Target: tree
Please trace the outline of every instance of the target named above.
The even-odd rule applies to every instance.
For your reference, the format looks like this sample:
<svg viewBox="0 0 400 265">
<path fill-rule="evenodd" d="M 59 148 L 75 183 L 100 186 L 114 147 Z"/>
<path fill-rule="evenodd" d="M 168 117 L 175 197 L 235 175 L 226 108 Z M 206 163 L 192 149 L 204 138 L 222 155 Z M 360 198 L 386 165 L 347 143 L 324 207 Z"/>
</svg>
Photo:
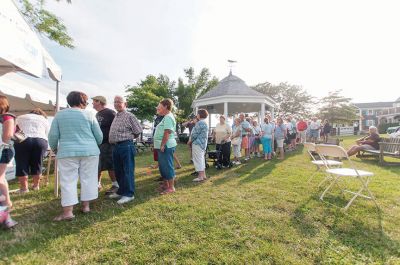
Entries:
<svg viewBox="0 0 400 265">
<path fill-rule="evenodd" d="M 21 0 L 20 10 L 22 14 L 30 25 L 34 27 L 38 33 L 43 35 L 62 46 L 70 48 L 74 48 L 72 36 L 71 38 L 69 35 L 66 27 L 63 23 L 58 17 L 49 11 L 44 9 L 43 6 L 45 2 L 44 0 L 36 0 L 34 5 L 28 0 Z M 71 0 L 67 0 L 66 3 L 71 3 Z"/>
<path fill-rule="evenodd" d="M 131 112 L 135 114 L 140 120 L 152 121 L 156 112 L 155 108 L 158 104 L 161 99 L 166 98 L 170 98 L 174 100 L 173 91 L 175 86 L 175 82 L 171 82 L 168 76 L 160 74 L 158 77 L 151 75 L 146 76 L 146 78 L 138 83 L 137 86 L 127 86 L 125 90 L 129 93 L 127 97 L 128 107 L 131 108 Z"/>
<path fill-rule="evenodd" d="M 178 110 L 176 114 L 177 118 L 177 122 L 180 124 L 188 119 L 188 117 L 192 112 L 192 104 L 195 99 L 205 94 L 206 93 L 218 84 L 218 80 L 215 76 L 211 77 L 209 70 L 204 67 L 196 77 L 194 69 L 195 68 L 192 67 L 184 69 L 185 76 L 187 80 L 186 84 L 182 78 L 178 78 L 178 85 L 176 89 L 174 94 L 176 98 Z"/>
<path fill-rule="evenodd" d="M 347 98 L 340 95 L 341 90 L 334 91 L 328 92 L 328 96 L 321 99 L 321 105 L 322 105 L 319 109 L 319 114 L 322 119 L 327 119 L 331 123 L 352 123 L 353 121 L 358 119 L 357 113 L 357 109 L 350 103 L 351 98 Z"/>
<path fill-rule="evenodd" d="M 276 114 L 281 115 L 294 114 L 298 114 L 302 116 L 310 116 L 310 106 L 313 102 L 313 98 L 300 86 L 295 85 L 291 85 L 286 82 L 281 83 L 278 85 L 273 85 L 269 82 L 265 82 L 252 87 L 254 89 L 272 98 L 277 104 Z"/>
</svg>

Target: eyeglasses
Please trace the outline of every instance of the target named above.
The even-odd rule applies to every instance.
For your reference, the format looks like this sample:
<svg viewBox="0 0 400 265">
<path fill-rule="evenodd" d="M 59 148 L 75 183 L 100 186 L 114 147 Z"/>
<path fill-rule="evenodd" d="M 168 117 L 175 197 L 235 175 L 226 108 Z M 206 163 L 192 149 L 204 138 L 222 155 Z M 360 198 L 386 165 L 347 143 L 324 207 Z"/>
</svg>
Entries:
<svg viewBox="0 0 400 265">
<path fill-rule="evenodd" d="M 114 101 L 114 103 L 125 103 L 122 101 Z"/>
</svg>

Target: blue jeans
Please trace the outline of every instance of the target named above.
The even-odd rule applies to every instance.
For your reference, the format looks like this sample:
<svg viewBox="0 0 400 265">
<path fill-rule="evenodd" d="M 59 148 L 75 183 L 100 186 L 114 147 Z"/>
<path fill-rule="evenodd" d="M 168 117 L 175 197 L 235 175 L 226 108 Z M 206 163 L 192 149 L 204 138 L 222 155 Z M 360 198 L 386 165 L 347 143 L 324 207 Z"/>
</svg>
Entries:
<svg viewBox="0 0 400 265">
<path fill-rule="evenodd" d="M 133 197 L 135 190 L 135 178 L 134 174 L 135 164 L 135 155 L 136 151 L 132 140 L 128 140 L 115 144 L 113 151 L 113 163 L 116 179 L 118 183 L 119 187 L 117 194 L 128 197 Z"/>
<path fill-rule="evenodd" d="M 175 178 L 174 163 L 174 158 L 173 156 L 176 148 L 174 147 L 169 148 L 165 147 L 164 152 L 161 152 L 161 150 L 157 149 L 158 154 L 158 158 L 159 170 L 162 177 L 166 180 L 170 180 L 174 178 Z"/>
</svg>

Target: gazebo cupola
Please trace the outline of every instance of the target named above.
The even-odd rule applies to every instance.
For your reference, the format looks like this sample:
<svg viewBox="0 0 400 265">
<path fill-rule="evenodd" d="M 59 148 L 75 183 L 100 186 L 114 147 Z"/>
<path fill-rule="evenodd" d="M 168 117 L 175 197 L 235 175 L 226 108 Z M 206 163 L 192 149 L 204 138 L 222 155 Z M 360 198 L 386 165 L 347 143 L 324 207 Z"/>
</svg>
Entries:
<svg viewBox="0 0 400 265">
<path fill-rule="evenodd" d="M 236 76 L 230 71 L 229 75 L 223 79 L 213 88 L 207 93 L 193 101 L 192 106 L 196 113 L 199 108 L 204 108 L 213 114 L 223 114 L 227 117 L 236 113 L 250 113 L 255 112 L 260 113 L 260 117 L 265 117 L 265 111 L 270 111 L 273 116 L 276 103 L 272 98 L 257 91 L 250 88 L 243 80 Z"/>
</svg>

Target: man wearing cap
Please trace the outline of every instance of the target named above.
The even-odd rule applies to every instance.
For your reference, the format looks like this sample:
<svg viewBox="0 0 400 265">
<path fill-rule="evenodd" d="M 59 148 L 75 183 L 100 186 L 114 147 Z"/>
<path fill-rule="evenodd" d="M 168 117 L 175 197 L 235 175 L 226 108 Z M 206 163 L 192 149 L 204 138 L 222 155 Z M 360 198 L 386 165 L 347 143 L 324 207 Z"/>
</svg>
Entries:
<svg viewBox="0 0 400 265">
<path fill-rule="evenodd" d="M 108 194 L 115 193 L 118 189 L 119 186 L 116 180 L 113 166 L 112 155 L 113 146 L 109 142 L 109 136 L 110 128 L 116 114 L 115 111 L 105 107 L 107 103 L 105 96 L 96 96 L 92 98 L 93 102 L 93 107 L 97 112 L 96 117 L 100 126 L 101 130 L 103 134 L 103 141 L 99 147 L 100 151 L 99 162 L 98 177 L 99 189 L 101 189 L 101 175 L 102 171 L 108 170 L 109 175 L 112 182 L 112 187 L 105 192 Z"/>
<path fill-rule="evenodd" d="M 116 177 L 119 187 L 116 193 L 110 194 L 109 198 L 118 199 L 117 204 L 123 204 L 131 201 L 134 199 L 135 185 L 135 178 L 134 174 L 135 164 L 135 148 L 133 140 L 139 136 L 142 131 L 140 124 L 136 117 L 131 113 L 127 111 L 127 101 L 121 96 L 115 96 L 114 101 L 114 108 L 116 109 L 117 113 L 110 127 L 109 142 L 114 145 L 113 154 L 113 163 Z"/>
</svg>

